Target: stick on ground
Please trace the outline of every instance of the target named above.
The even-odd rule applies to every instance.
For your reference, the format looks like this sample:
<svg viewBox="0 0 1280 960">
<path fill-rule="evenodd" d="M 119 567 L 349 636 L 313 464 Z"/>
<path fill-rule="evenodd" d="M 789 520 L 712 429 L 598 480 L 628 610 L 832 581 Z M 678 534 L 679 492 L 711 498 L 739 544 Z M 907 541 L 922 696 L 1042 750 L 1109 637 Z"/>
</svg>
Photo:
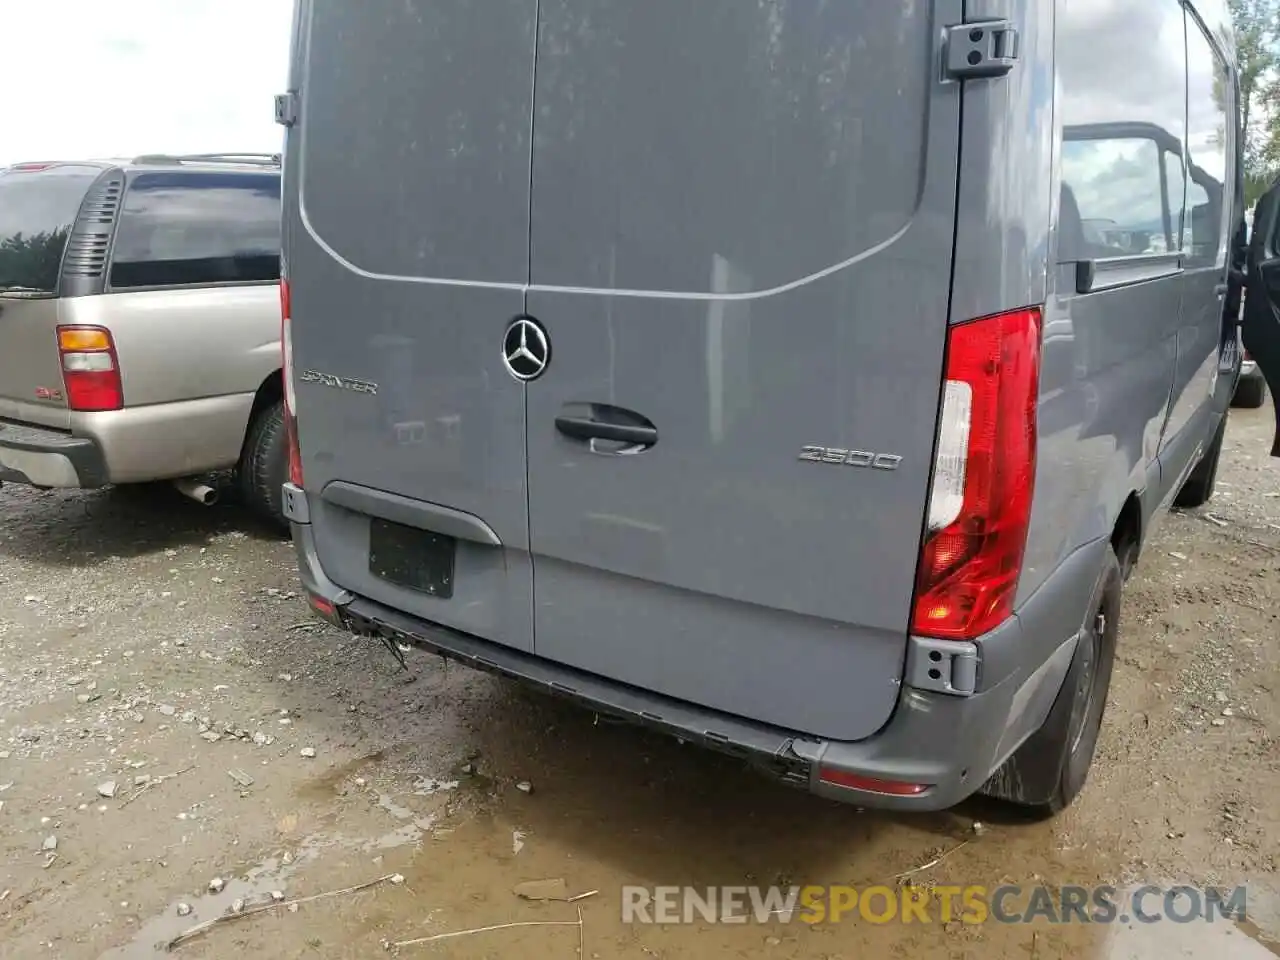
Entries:
<svg viewBox="0 0 1280 960">
<path fill-rule="evenodd" d="M 387 882 L 393 882 L 400 874 L 390 874 L 344 889 L 325 892 L 278 903 L 274 902 L 247 909 L 238 913 L 224 914 L 194 926 L 175 937 L 165 945 L 165 949 L 169 950 L 200 935 L 218 925 L 242 920 L 265 912 L 339 896 L 353 894 Z"/>
<path fill-rule="evenodd" d="M 196 768 L 194 764 L 173 773 L 159 776 L 147 781 L 139 787 L 127 798 L 120 805 L 120 810 L 127 806 L 149 789 L 162 783 L 167 780 L 172 779 Z"/>
<path fill-rule="evenodd" d="M 579 907 L 579 919 L 568 921 L 518 921 L 444 933 L 410 940 L 393 942 L 388 944 L 388 948 L 399 948 L 409 946 L 420 945 L 449 939 L 507 929 L 527 927 L 572 926 L 582 927 L 581 912 Z"/>
<path fill-rule="evenodd" d="M 900 882 L 906 878 L 913 875 L 924 871 L 936 866 L 956 852 L 966 846 L 973 841 L 969 840 L 965 840 L 926 863 L 919 866 L 895 875 L 894 879 Z"/>
</svg>

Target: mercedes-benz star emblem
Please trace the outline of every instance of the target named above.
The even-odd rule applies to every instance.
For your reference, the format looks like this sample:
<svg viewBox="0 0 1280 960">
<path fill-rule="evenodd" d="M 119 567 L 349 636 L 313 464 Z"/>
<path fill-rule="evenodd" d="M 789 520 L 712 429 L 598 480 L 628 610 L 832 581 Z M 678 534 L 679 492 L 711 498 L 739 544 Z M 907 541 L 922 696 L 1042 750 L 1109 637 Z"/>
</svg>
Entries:
<svg viewBox="0 0 1280 960">
<path fill-rule="evenodd" d="M 522 316 L 513 320 L 507 328 L 503 343 L 503 361 L 509 373 L 518 381 L 532 381 L 546 371 L 550 358 L 550 345 L 545 331 L 533 318 Z"/>
</svg>

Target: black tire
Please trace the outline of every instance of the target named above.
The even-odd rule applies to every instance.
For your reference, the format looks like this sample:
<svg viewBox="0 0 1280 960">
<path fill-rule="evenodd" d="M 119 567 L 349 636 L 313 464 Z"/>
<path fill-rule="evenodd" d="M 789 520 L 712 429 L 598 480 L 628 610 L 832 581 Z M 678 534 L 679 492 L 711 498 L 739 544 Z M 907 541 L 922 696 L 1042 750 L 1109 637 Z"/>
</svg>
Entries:
<svg viewBox="0 0 1280 960">
<path fill-rule="evenodd" d="M 1092 763 L 1105 709 L 1115 659 L 1122 591 L 1122 570 L 1112 548 L 1108 547 L 1066 679 L 1044 723 L 989 779 L 982 792 L 1015 805 L 1032 818 L 1048 818 L 1061 812 L 1078 796 L 1085 784 Z"/>
<path fill-rule="evenodd" d="M 1140 545 L 1136 537 L 1127 537 L 1113 544 L 1120 567 L 1123 582 L 1128 582 L 1137 564 L 1140 551 Z"/>
<path fill-rule="evenodd" d="M 1258 375 L 1241 378 L 1238 382 L 1232 401 L 1232 406 L 1242 408 L 1256 409 L 1262 407 L 1266 398 L 1266 383 L 1264 378 Z"/>
<path fill-rule="evenodd" d="M 288 477 L 288 458 L 287 439 L 282 401 L 277 401 L 261 409 L 249 427 L 237 472 L 237 481 L 241 496 L 249 507 L 269 522 L 283 530 L 288 526 L 282 510 L 282 486 Z"/>
<path fill-rule="evenodd" d="M 1227 419 L 1225 415 L 1209 448 L 1187 478 L 1174 500 L 1174 506 L 1183 509 L 1197 508 L 1209 502 L 1214 493 L 1218 469 L 1225 433 Z"/>
</svg>

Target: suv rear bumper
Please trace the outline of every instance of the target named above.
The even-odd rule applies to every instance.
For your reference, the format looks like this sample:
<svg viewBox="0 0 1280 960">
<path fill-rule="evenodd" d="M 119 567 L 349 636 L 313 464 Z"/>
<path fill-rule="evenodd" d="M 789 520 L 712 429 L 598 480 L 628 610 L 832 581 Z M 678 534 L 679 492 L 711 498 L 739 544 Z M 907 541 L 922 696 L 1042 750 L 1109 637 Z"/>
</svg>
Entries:
<svg viewBox="0 0 1280 960">
<path fill-rule="evenodd" d="M 16 420 L 0 420 L 0 480 L 42 487 L 98 488 L 110 484 L 144 483 L 193 476 L 233 468 L 239 459 L 255 394 L 245 393 L 151 404 L 117 410 L 72 413 L 69 430 L 55 430 Z"/>
<path fill-rule="evenodd" d="M 107 468 L 101 447 L 93 439 L 73 436 L 69 433 L 27 425 L 0 421 L 0 482 L 8 481 L 40 487 L 96 488 L 107 484 Z"/>
<path fill-rule="evenodd" d="M 332 605 L 334 614 L 320 613 L 352 631 L 392 637 L 439 655 L 573 699 L 592 710 L 663 731 L 678 738 L 736 756 L 787 783 L 833 799 L 878 808 L 923 811 L 948 809 L 980 789 L 992 771 L 1043 723 L 1068 671 L 1080 621 L 1101 560 L 1098 546 L 1084 547 L 1062 564 L 1049 592 L 1042 587 L 1017 615 L 978 642 L 982 653 L 977 691 L 964 697 L 903 685 L 895 713 L 875 736 L 856 742 L 826 740 L 732 716 L 584 672 L 416 618 L 346 591 L 325 576 L 318 557 L 303 493 L 285 488 L 299 502 L 291 528 L 302 584 L 317 608 Z M 915 795 L 897 795 L 827 782 L 841 774 L 893 783 L 928 784 L 928 789 Z"/>
</svg>

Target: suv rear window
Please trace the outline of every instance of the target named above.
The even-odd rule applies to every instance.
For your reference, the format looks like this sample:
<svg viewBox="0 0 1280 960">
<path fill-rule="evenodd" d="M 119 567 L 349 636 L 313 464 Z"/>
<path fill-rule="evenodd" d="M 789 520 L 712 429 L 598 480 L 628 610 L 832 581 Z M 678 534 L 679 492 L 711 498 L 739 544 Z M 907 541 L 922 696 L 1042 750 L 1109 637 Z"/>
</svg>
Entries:
<svg viewBox="0 0 1280 960">
<path fill-rule="evenodd" d="M 169 172 L 140 174 L 130 181 L 113 249 L 110 284 L 113 289 L 278 281 L 280 273 L 280 180 L 277 174 Z"/>
<path fill-rule="evenodd" d="M 30 293 L 51 294 L 56 291 L 62 257 L 70 230 L 88 187 L 101 172 L 100 168 L 68 164 L 54 166 L 39 170 L 13 170 L 0 172 L 0 293 Z"/>
</svg>

